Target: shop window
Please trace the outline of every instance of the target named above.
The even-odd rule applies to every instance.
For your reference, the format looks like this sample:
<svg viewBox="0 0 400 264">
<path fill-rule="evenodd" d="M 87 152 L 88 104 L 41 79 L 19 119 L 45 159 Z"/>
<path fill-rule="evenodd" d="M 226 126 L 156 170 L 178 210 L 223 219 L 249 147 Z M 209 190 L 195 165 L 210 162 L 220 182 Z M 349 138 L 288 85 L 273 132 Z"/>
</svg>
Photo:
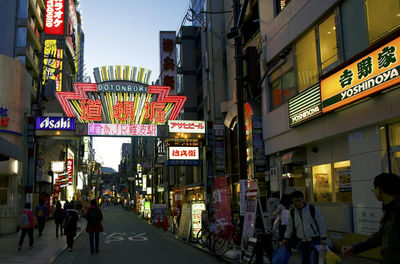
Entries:
<svg viewBox="0 0 400 264">
<path fill-rule="evenodd" d="M 8 194 L 9 180 L 9 176 L 7 175 L 0 175 L 0 216 L 6 216 L 7 214 L 7 200 Z"/>
<path fill-rule="evenodd" d="M 318 29 L 320 46 L 321 66 L 322 70 L 323 70 L 338 60 L 338 54 L 337 39 L 336 32 L 335 15 L 332 15 L 319 25 Z"/>
<path fill-rule="evenodd" d="M 26 27 L 18 27 L 17 30 L 17 42 L 16 40 L 17 47 L 25 47 L 26 45 Z"/>
<path fill-rule="evenodd" d="M 350 164 L 350 160 L 346 161 L 338 162 L 334 163 L 334 168 L 335 190 L 335 197 L 334 201 L 337 202 L 342 202 L 351 203 L 352 201 L 352 188 L 351 183 Z"/>
<path fill-rule="evenodd" d="M 390 126 L 391 144 L 391 148 L 392 148 L 391 152 L 393 153 L 392 156 L 392 170 L 394 174 L 400 175 L 400 122 L 394 124 Z"/>
<path fill-rule="evenodd" d="M 298 92 L 302 92 L 304 90 L 317 83 L 319 79 L 319 72 L 324 73 L 326 72 L 337 64 L 339 59 L 337 35 L 336 16 L 337 15 L 333 14 L 322 22 L 311 29 L 301 38 L 295 43 L 296 53 L 296 60 L 298 84 Z"/>
<path fill-rule="evenodd" d="M 368 35 L 370 42 L 373 42 L 379 38 L 390 32 L 394 30 L 400 26 L 400 2 L 397 0 L 385 0 L 383 5 L 383 1 L 379 0 L 365 0 L 366 13 L 367 17 Z"/>
<path fill-rule="evenodd" d="M 312 29 L 298 41 L 295 46 L 296 50 L 296 56 L 298 79 L 298 91 L 300 92 L 304 90 L 314 84 L 318 82 L 318 69 L 316 48 L 315 31 L 316 30 Z"/>
<path fill-rule="evenodd" d="M 276 2 L 276 14 L 279 14 L 287 5 L 290 1 L 291 0 L 275 0 Z"/>
<path fill-rule="evenodd" d="M 332 202 L 332 181 L 331 164 L 322 164 L 324 165 L 313 166 L 312 168 L 313 184 L 313 201 L 316 202 Z"/>
</svg>

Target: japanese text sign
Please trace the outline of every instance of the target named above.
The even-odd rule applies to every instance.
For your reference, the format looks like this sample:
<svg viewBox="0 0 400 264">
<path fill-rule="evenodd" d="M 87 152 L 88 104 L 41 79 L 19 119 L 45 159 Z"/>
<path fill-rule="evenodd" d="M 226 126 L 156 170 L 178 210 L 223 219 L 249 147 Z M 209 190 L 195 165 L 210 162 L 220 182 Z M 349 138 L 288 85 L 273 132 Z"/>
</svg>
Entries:
<svg viewBox="0 0 400 264">
<path fill-rule="evenodd" d="M 162 86 L 167 86 L 171 88 L 171 90 L 175 90 L 176 84 L 176 75 L 177 71 L 176 66 L 176 47 L 175 49 L 176 31 L 160 31 L 160 67 L 161 65 L 160 73 L 161 71 L 160 78 Z"/>
<path fill-rule="evenodd" d="M 72 185 L 73 181 L 73 159 L 67 159 L 67 167 L 68 183 L 70 185 Z"/>
<path fill-rule="evenodd" d="M 325 113 L 333 110 L 365 97 L 389 87 L 399 82 L 400 78 L 400 38 L 398 38 L 380 47 L 374 51 L 321 81 L 321 87 L 322 111 Z"/>
<path fill-rule="evenodd" d="M 172 160 L 198 160 L 199 158 L 199 148 L 197 147 L 168 147 L 169 149 L 169 159 Z"/>
<path fill-rule="evenodd" d="M 8 109 L 5 107 L 0 107 L 0 126 L 8 126 L 8 120 L 9 122 L 8 113 L 7 115 Z"/>
<path fill-rule="evenodd" d="M 42 85 L 51 80 L 55 82 L 56 91 L 62 91 L 62 68 L 63 50 L 57 48 L 57 40 L 45 40 L 44 52 L 43 65 L 44 65 L 43 70 L 43 78 Z"/>
<path fill-rule="evenodd" d="M 49 34 L 62 35 L 63 35 L 64 31 L 64 0 L 46 0 L 45 22 L 45 33 Z"/>
<path fill-rule="evenodd" d="M 171 133 L 199 133 L 204 134 L 205 132 L 205 122 L 203 121 L 198 121 L 178 120 L 170 120 L 168 121 L 169 131 Z"/>
<path fill-rule="evenodd" d="M 112 124 L 92 123 L 88 123 L 88 135 L 111 136 L 157 136 L 157 125 L 137 124 Z"/>
</svg>

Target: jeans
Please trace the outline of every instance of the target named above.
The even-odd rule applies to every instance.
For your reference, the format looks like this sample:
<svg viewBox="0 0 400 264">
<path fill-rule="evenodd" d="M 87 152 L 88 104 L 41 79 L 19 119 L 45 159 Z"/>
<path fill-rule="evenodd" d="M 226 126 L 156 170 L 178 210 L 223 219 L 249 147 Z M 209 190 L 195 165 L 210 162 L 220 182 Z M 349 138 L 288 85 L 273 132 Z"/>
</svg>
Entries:
<svg viewBox="0 0 400 264">
<path fill-rule="evenodd" d="M 44 217 L 37 217 L 38 225 L 39 236 L 40 235 L 41 235 L 44 229 L 45 225 L 46 218 Z"/>
<path fill-rule="evenodd" d="M 91 252 L 98 251 L 99 249 L 99 232 L 89 232 L 89 236 L 90 248 Z"/>
<path fill-rule="evenodd" d="M 29 239 L 29 246 L 32 247 L 33 245 L 33 229 L 31 228 L 22 228 L 21 230 L 21 234 L 19 242 L 19 247 L 23 247 L 22 246 L 26 233 L 28 233 Z"/>
<path fill-rule="evenodd" d="M 315 246 L 320 244 L 320 240 L 321 239 L 317 238 L 310 241 L 305 242 L 303 241 L 299 241 L 298 246 L 299 251 L 302 258 L 302 264 L 318 264 L 318 261 L 319 253 L 315 247 Z"/>
<path fill-rule="evenodd" d="M 71 249 L 73 248 L 74 236 L 73 234 L 66 234 L 66 237 L 67 247 Z"/>
</svg>

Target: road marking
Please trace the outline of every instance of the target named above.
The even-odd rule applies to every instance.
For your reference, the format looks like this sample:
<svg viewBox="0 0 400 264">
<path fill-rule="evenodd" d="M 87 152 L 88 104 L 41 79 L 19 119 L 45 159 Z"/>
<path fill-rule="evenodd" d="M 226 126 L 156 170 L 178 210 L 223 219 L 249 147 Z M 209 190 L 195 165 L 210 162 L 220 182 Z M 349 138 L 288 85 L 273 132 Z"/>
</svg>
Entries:
<svg viewBox="0 0 400 264">
<path fill-rule="evenodd" d="M 106 236 L 104 243 L 106 243 L 108 244 L 112 242 L 118 242 L 128 240 L 136 242 L 137 241 L 147 241 L 148 239 L 149 238 L 145 237 L 146 233 L 141 233 L 139 234 L 134 232 L 126 233 L 127 232 L 122 233 L 116 232 L 117 233 L 113 233 Z"/>
</svg>

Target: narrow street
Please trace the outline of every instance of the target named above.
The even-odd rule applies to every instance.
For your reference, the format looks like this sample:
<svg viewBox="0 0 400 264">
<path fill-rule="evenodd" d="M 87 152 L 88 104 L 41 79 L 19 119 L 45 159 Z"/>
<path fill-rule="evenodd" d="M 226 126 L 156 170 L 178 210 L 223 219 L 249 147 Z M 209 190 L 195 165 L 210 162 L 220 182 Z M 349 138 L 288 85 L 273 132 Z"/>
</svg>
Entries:
<svg viewBox="0 0 400 264">
<path fill-rule="evenodd" d="M 134 214 L 119 207 L 103 207 L 104 218 L 103 223 L 105 233 L 100 234 L 100 254 L 90 255 L 89 239 L 88 235 L 85 231 L 75 240 L 73 252 L 65 251 L 55 262 L 56 264 L 71 263 L 126 263 L 130 262 L 139 263 L 173 263 L 177 264 L 182 263 L 205 263 L 209 264 L 218 263 L 225 263 L 220 260 L 178 240 L 172 236 L 170 232 L 166 232 L 141 220 Z"/>
</svg>

